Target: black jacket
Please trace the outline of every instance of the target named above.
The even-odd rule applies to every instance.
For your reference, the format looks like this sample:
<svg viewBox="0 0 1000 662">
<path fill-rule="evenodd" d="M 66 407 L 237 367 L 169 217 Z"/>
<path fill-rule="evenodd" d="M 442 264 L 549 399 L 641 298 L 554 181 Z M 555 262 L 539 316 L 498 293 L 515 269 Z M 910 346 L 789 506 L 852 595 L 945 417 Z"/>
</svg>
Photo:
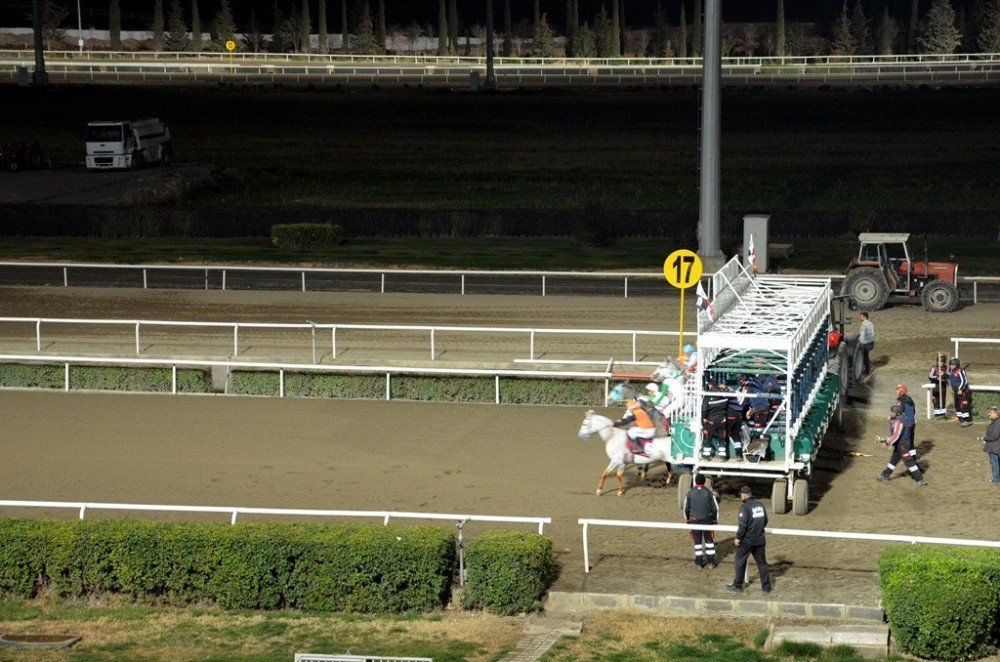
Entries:
<svg viewBox="0 0 1000 662">
<path fill-rule="evenodd" d="M 732 398 L 721 396 L 713 396 L 704 396 L 702 406 L 702 417 L 706 420 L 719 420 L 726 418 L 729 403 Z M 719 386 L 712 390 L 715 392 L 724 392 L 732 390 L 724 386 Z"/>
<path fill-rule="evenodd" d="M 696 486 L 691 488 L 685 497 L 683 508 L 683 514 L 685 519 L 690 522 L 709 524 L 714 524 L 718 522 L 719 512 L 719 505 L 713 492 L 703 486 Z"/>
<path fill-rule="evenodd" d="M 984 451 L 988 453 L 1000 454 L 1000 417 L 991 421 L 984 435 Z"/>
<path fill-rule="evenodd" d="M 742 545 L 753 547 L 765 544 L 765 530 L 768 520 L 764 506 L 757 500 L 751 498 L 743 502 L 739 511 L 738 526 L 736 537 Z"/>
</svg>

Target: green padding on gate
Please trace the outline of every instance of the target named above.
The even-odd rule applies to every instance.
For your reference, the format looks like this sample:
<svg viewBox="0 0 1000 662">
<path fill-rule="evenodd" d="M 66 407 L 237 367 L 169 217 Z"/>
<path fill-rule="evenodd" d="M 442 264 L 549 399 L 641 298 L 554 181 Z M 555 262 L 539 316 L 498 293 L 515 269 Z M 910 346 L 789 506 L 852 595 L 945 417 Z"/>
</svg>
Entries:
<svg viewBox="0 0 1000 662">
<path fill-rule="evenodd" d="M 676 422 L 671 427 L 671 438 L 672 446 L 671 453 L 674 458 L 690 458 L 694 457 L 695 451 L 695 436 L 686 423 Z"/>
<path fill-rule="evenodd" d="M 840 379 L 838 374 L 828 373 L 825 378 L 810 410 L 795 440 L 794 451 L 796 458 L 809 453 L 811 459 L 815 457 L 815 453 L 822 439 L 820 431 L 828 417 L 832 414 L 831 409 L 839 391 Z"/>
</svg>

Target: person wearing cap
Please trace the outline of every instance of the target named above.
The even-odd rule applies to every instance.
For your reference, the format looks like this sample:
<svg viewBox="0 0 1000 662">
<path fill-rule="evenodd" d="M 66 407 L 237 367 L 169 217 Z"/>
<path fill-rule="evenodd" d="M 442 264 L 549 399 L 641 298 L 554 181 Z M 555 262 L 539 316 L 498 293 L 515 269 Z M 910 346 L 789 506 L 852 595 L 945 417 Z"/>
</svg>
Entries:
<svg viewBox="0 0 1000 662">
<path fill-rule="evenodd" d="M 903 407 L 902 418 L 908 432 L 908 436 L 911 442 L 910 446 L 909 455 L 915 459 L 917 455 L 915 430 L 916 420 L 916 408 L 915 403 L 909 394 L 907 386 L 903 384 L 899 384 L 896 388 L 896 403 Z"/>
<path fill-rule="evenodd" d="M 744 579 L 749 556 L 753 556 L 758 569 L 762 591 L 769 594 L 773 586 L 766 557 L 766 547 L 765 530 L 768 520 L 764 506 L 752 497 L 752 490 L 748 485 L 740 488 L 741 505 L 738 517 L 738 529 L 736 535 L 735 580 L 726 586 L 729 591 L 742 592 L 744 587 Z"/>
<path fill-rule="evenodd" d="M 683 516 L 688 523 L 711 525 L 717 524 L 720 510 L 716 495 L 705 486 L 706 482 L 705 475 L 698 473 L 694 479 L 694 486 L 690 489 L 685 497 L 682 509 Z M 691 537 L 694 545 L 695 567 L 700 571 L 703 567 L 702 563 L 704 555 L 705 565 L 710 569 L 716 568 L 716 554 L 714 542 L 714 532 L 702 530 L 691 530 Z"/>
<path fill-rule="evenodd" d="M 984 435 L 978 439 L 984 442 L 983 450 L 988 454 L 989 461 L 991 469 L 991 476 L 990 483 L 995 484 L 1000 484 L 1000 407 L 992 406 L 988 411 L 988 415 L 990 422 Z"/>
<path fill-rule="evenodd" d="M 915 460 L 910 454 L 912 447 L 912 441 L 908 435 L 908 430 L 903 419 L 903 405 L 895 404 L 890 407 L 889 426 L 889 436 L 884 439 L 878 438 L 885 446 L 893 449 L 892 453 L 885 469 L 875 477 L 877 481 L 885 482 L 889 480 L 898 462 L 902 459 L 906 466 L 911 477 L 915 481 L 917 486 L 925 486 L 927 483 L 923 476 L 921 471 Z"/>
<path fill-rule="evenodd" d="M 703 432 L 702 459 L 711 459 L 714 445 L 716 458 L 720 461 L 728 461 L 728 445 L 726 419 L 729 402 L 731 398 L 722 393 L 732 390 L 722 384 L 713 376 L 709 376 L 706 381 L 706 390 L 711 394 L 704 396 L 702 404 Z"/>
<path fill-rule="evenodd" d="M 971 393 L 969 387 L 966 371 L 962 369 L 960 361 L 956 356 L 949 360 L 949 366 L 948 379 L 954 393 L 954 399 L 957 419 L 964 428 L 972 425 L 971 410 Z"/>
<path fill-rule="evenodd" d="M 742 374 L 737 376 L 738 387 L 735 391 L 737 397 L 730 397 L 727 404 L 726 425 L 726 433 L 733 446 L 733 451 L 737 461 L 743 461 L 743 427 L 748 405 L 747 401 L 749 377 Z"/>
<path fill-rule="evenodd" d="M 864 375 L 870 374 L 872 370 L 870 354 L 874 347 L 875 341 L 875 331 L 873 322 L 871 322 L 869 312 L 861 312 L 859 317 L 863 320 L 860 325 L 858 339 L 857 341 L 862 352 L 863 365 Z"/>
<path fill-rule="evenodd" d="M 622 418 L 612 424 L 615 428 L 627 427 L 627 434 L 635 448 L 641 449 L 641 452 L 645 453 L 645 445 L 651 442 L 655 436 L 656 427 L 647 411 L 648 399 L 641 396 L 626 403 L 626 412 Z"/>
<path fill-rule="evenodd" d="M 698 354 L 696 346 L 692 344 L 685 344 L 682 350 L 684 355 L 684 369 L 688 372 L 692 373 L 696 371 L 698 358 Z"/>
<path fill-rule="evenodd" d="M 946 355 L 940 354 L 937 361 L 932 366 L 929 372 L 929 381 L 932 385 L 931 393 L 933 405 L 933 411 L 935 419 L 940 420 L 944 420 L 947 416 L 946 402 L 947 398 L 948 366 Z"/>
</svg>

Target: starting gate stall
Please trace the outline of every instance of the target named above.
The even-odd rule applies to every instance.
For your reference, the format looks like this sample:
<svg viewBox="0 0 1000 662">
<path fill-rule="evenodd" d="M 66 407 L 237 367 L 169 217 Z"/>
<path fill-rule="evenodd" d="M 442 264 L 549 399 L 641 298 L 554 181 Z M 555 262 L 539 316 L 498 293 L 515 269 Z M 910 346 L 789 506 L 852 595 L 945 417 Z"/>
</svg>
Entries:
<svg viewBox="0 0 1000 662">
<path fill-rule="evenodd" d="M 824 435 L 841 399 L 841 379 L 836 365 L 831 366 L 828 339 L 830 325 L 831 283 L 829 278 L 749 275 L 736 257 L 711 277 L 711 317 L 705 309 L 698 313 L 698 361 L 696 373 L 686 384 L 683 405 L 673 419 L 671 457 L 691 470 L 679 479 L 679 499 L 683 499 L 695 472 L 710 477 L 739 477 L 751 480 L 772 482 L 773 511 L 785 514 L 789 497 L 795 514 L 806 514 L 809 506 L 808 479 Z M 758 389 L 751 387 L 748 393 L 737 394 L 739 375 L 775 378 L 781 387 L 763 396 L 771 401 L 769 416 L 757 426 L 744 421 L 743 434 L 744 446 L 755 440 L 754 451 L 737 460 L 730 440 L 727 459 L 702 456 L 702 446 L 712 442 L 703 435 L 701 405 L 705 397 L 758 397 Z M 707 391 L 709 377 L 728 388 Z"/>
</svg>

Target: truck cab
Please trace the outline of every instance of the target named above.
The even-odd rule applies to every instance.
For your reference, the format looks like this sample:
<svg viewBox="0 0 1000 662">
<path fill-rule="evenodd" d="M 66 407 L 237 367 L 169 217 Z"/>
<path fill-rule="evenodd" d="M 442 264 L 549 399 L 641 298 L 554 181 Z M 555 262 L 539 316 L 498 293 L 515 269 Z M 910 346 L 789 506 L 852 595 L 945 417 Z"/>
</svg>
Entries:
<svg viewBox="0 0 1000 662">
<path fill-rule="evenodd" d="M 90 122 L 87 126 L 85 138 L 86 148 L 86 167 L 91 170 L 103 169 L 136 168 L 144 163 L 157 162 L 166 165 L 172 160 L 169 128 L 157 118 L 137 121 L 100 121 Z"/>
</svg>

